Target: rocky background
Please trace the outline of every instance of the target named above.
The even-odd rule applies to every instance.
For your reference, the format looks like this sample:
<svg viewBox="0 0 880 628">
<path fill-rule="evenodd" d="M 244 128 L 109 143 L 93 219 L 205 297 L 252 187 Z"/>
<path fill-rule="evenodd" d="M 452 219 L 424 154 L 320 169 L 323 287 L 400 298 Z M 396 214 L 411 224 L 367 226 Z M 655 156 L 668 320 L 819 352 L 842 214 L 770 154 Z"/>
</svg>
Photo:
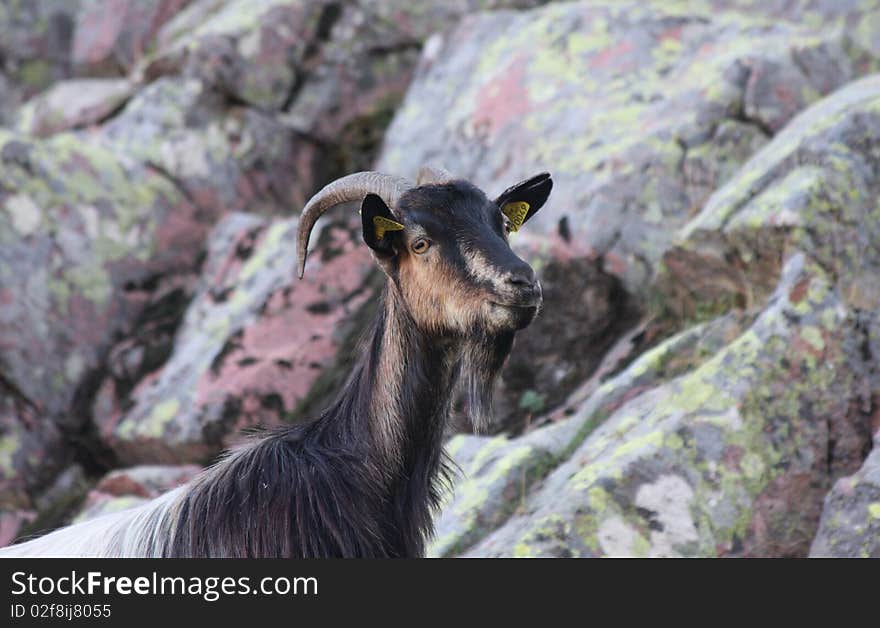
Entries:
<svg viewBox="0 0 880 628">
<path fill-rule="evenodd" d="M 317 411 L 345 373 L 347 358 L 374 309 L 381 278 L 371 265 L 351 211 L 339 210 L 324 222 L 305 280 L 295 281 L 293 241 L 299 210 L 311 193 L 336 176 L 371 167 L 411 177 L 423 161 L 437 162 L 494 194 L 536 171 L 551 170 L 556 184 L 548 205 L 513 242 L 540 273 L 547 301 L 539 320 L 520 337 L 499 385 L 492 435 L 473 435 L 462 419 L 447 445 L 462 472 L 441 513 L 431 554 L 442 556 L 880 556 L 880 0 L 571 1 L 495 0 L 8 0 L 0 4 L 0 543 L 141 502 L 189 479 L 250 427 L 302 420 Z"/>
</svg>

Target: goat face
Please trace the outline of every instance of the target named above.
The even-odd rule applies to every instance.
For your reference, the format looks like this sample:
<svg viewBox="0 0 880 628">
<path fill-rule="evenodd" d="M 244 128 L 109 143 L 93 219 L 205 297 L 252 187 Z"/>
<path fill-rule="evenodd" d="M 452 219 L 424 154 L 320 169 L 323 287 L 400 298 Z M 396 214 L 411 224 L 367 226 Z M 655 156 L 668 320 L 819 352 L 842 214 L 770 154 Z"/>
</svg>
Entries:
<svg viewBox="0 0 880 628">
<path fill-rule="evenodd" d="M 510 249 L 508 234 L 518 229 L 544 204 L 552 186 L 550 175 L 543 174 L 513 186 L 492 202 L 481 190 L 466 181 L 452 180 L 413 187 L 402 194 L 393 212 L 379 195 L 369 193 L 363 200 L 361 210 L 364 239 L 382 268 L 396 285 L 413 319 L 420 328 L 434 334 L 502 333 L 522 329 L 532 322 L 542 303 L 541 286 L 532 268 Z"/>
</svg>

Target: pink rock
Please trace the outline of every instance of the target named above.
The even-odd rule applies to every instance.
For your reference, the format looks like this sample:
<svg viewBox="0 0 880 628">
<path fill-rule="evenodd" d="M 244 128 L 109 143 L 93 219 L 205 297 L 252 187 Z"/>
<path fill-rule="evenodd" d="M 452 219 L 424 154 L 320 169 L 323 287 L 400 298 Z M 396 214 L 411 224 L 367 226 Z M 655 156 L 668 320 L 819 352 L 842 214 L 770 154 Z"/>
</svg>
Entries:
<svg viewBox="0 0 880 628">
<path fill-rule="evenodd" d="M 188 4 L 191 0 L 100 0 L 85 4 L 77 15 L 71 56 L 74 65 L 79 74 L 98 75 L 114 75 L 125 74 L 147 51 L 154 37 L 162 25 Z"/>
<path fill-rule="evenodd" d="M 296 220 L 267 222 L 252 216 L 235 214 L 219 224 L 211 238 L 200 287 L 176 335 L 174 350 L 164 366 L 141 381 L 125 400 L 112 398 L 119 388 L 103 388 L 95 414 L 100 432 L 125 464 L 203 462 L 240 439 L 242 428 L 277 425 L 314 408 L 316 384 L 323 378 L 332 378 L 345 368 L 347 357 L 339 352 L 351 345 L 363 322 L 361 313 L 375 292 L 369 278 L 375 270 L 366 248 L 354 237 L 349 220 L 329 225 L 319 237 L 304 280 L 296 279 L 294 243 Z"/>
<path fill-rule="evenodd" d="M 168 466 L 155 465 L 147 465 L 115 470 L 104 476 L 87 496 L 73 521 L 81 521 L 141 504 L 191 480 L 201 471 L 201 467 L 194 465 Z"/>
<path fill-rule="evenodd" d="M 171 489 L 186 483 L 198 474 L 202 468 L 196 465 L 165 466 L 161 465 L 145 465 L 111 471 L 98 482 L 93 492 L 103 493 L 112 496 L 133 495 L 146 498 L 154 498 Z"/>
</svg>

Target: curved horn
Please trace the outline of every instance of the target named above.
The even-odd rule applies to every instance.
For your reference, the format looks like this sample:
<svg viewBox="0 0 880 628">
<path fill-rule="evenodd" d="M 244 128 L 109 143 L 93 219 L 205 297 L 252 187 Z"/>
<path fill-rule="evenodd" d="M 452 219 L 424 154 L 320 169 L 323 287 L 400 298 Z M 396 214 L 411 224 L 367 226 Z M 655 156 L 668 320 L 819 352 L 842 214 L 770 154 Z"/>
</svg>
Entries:
<svg viewBox="0 0 880 628">
<path fill-rule="evenodd" d="M 456 179 L 456 177 L 442 167 L 429 165 L 423 165 L 419 171 L 417 181 L 418 185 L 429 184 L 442 184 Z"/>
<path fill-rule="evenodd" d="M 350 201 L 360 201 L 369 193 L 378 195 L 390 208 L 394 207 L 404 192 L 412 186 L 405 179 L 376 172 L 359 172 L 341 178 L 328 184 L 312 197 L 303 209 L 299 222 L 297 247 L 298 257 L 298 277 L 303 277 L 311 231 L 321 215 L 333 206 Z"/>
</svg>

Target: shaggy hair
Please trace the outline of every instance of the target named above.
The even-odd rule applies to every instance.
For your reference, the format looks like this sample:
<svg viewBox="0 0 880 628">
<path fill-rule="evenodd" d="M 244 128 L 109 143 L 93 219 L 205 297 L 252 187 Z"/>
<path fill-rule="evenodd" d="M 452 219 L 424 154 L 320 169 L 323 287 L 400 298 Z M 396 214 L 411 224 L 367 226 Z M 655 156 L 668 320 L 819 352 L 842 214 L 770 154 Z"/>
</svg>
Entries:
<svg viewBox="0 0 880 628">
<path fill-rule="evenodd" d="M 397 307 L 394 288 L 386 292 L 384 314 L 376 319 L 361 356 L 339 398 L 313 423 L 279 429 L 234 453 L 200 479 L 178 501 L 175 528 L 160 556 L 381 557 L 420 556 L 424 550 L 424 540 L 432 528 L 431 508 L 438 506 L 442 483 L 449 475 L 441 444 L 458 366 L 453 344 L 439 345 L 417 330 L 403 308 Z M 389 374 L 385 363 L 399 364 L 400 381 L 383 381 Z M 385 421 L 374 421 L 370 408 L 381 408 Z"/>
</svg>

